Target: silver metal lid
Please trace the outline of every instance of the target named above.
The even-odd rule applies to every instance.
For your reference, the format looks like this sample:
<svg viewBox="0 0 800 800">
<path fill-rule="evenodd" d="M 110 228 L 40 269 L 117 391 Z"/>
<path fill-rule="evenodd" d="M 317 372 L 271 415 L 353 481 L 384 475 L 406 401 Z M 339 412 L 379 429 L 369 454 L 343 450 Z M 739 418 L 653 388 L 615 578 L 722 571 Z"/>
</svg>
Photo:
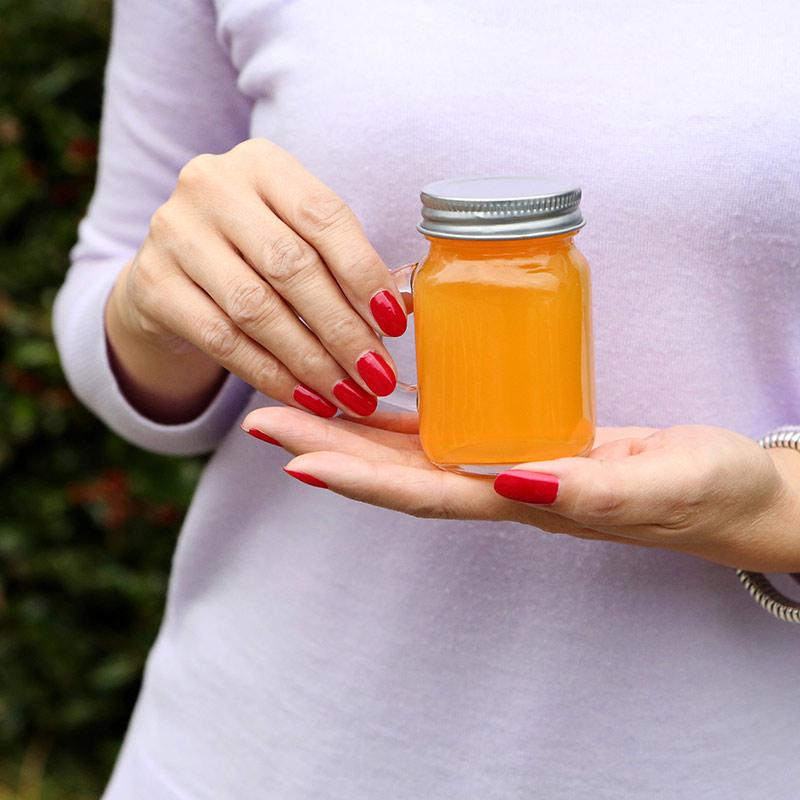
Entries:
<svg viewBox="0 0 800 800">
<path fill-rule="evenodd" d="M 523 176 L 501 176 L 443 180 L 426 185 L 421 192 L 422 219 L 416 228 L 424 235 L 443 238 L 497 240 L 531 238 L 562 234 L 580 229 L 585 224 L 580 209 L 581 189 L 576 184 L 566 181 Z"/>
</svg>

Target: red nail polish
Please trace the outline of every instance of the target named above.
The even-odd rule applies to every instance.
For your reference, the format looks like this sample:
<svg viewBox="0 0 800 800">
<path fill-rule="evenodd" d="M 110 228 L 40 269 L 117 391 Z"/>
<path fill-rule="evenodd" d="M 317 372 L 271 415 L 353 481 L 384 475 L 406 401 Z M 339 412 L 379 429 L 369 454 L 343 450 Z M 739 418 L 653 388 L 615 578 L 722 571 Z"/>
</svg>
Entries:
<svg viewBox="0 0 800 800">
<path fill-rule="evenodd" d="M 382 356 L 373 351 L 369 351 L 357 360 L 356 365 L 360 375 L 371 390 L 378 396 L 387 396 L 396 388 L 396 378 L 394 373 Z"/>
<path fill-rule="evenodd" d="M 328 485 L 323 481 L 309 474 L 284 468 L 285 472 L 292 477 L 304 483 L 315 487 L 324 488 L 328 488 Z"/>
<path fill-rule="evenodd" d="M 404 311 L 394 296 L 386 289 L 375 294 L 370 301 L 370 308 L 376 322 L 387 336 L 401 336 L 407 328 L 407 319 Z"/>
<path fill-rule="evenodd" d="M 550 504 L 556 500 L 559 486 L 558 478 L 549 474 L 525 470 L 510 470 L 497 476 L 494 482 L 494 490 L 502 496 L 513 500 L 541 504 Z"/>
<path fill-rule="evenodd" d="M 259 430 L 255 429 L 250 429 L 245 431 L 250 435 L 258 439 L 273 445 L 281 446 L 279 442 L 275 439 L 267 434 Z"/>
<path fill-rule="evenodd" d="M 344 405 L 353 411 L 360 415 L 366 416 L 374 412 L 377 406 L 377 398 L 367 393 L 357 384 L 352 379 L 348 378 L 340 381 L 333 386 L 333 395 Z"/>
<path fill-rule="evenodd" d="M 337 411 L 336 407 L 326 399 L 302 384 L 298 384 L 293 393 L 293 398 L 308 410 L 319 416 L 327 418 L 332 417 Z"/>
</svg>

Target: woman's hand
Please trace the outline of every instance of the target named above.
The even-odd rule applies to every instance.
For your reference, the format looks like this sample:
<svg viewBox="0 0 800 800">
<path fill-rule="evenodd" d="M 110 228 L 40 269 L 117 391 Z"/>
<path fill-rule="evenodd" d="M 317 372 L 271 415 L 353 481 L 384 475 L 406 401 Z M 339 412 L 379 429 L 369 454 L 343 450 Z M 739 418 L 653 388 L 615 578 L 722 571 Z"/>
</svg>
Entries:
<svg viewBox="0 0 800 800">
<path fill-rule="evenodd" d="M 218 384 L 222 366 L 272 398 L 326 416 L 334 415 L 337 405 L 350 414 L 367 415 L 376 409 L 376 396 L 392 392 L 396 375 L 379 335 L 401 335 L 407 324 L 401 297 L 386 267 L 367 239 L 350 208 L 286 152 L 265 140 L 250 140 L 221 156 L 202 155 L 187 163 L 169 200 L 154 214 L 145 243 L 117 281 L 107 307 L 107 329 L 114 356 L 131 379 L 158 397 L 161 388 L 165 401 L 198 383 Z M 160 357 L 170 362 L 153 368 Z M 183 366 L 188 352 L 191 368 Z"/>
<path fill-rule="evenodd" d="M 430 464 L 419 447 L 414 414 L 376 414 L 365 424 L 344 420 L 319 421 L 288 409 L 270 408 L 253 411 L 243 422 L 242 429 L 271 437 L 296 456 L 286 467 L 289 474 L 354 499 L 422 517 L 462 519 L 509 520 L 530 524 L 550 532 L 640 546 L 657 547 L 686 552 L 727 566 L 770 572 L 800 571 L 800 454 L 787 450 L 764 450 L 748 438 L 720 428 L 690 425 L 667 428 L 600 428 L 595 449 L 586 457 L 522 464 L 493 480 L 441 471 Z"/>
</svg>

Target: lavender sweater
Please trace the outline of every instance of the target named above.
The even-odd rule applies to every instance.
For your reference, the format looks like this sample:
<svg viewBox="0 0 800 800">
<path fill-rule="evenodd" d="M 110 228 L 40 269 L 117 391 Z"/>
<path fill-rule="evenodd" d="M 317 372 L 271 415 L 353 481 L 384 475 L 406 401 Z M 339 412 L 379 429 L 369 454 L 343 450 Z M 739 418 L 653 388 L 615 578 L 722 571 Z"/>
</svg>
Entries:
<svg viewBox="0 0 800 800">
<path fill-rule="evenodd" d="M 151 213 L 168 197 L 180 166 L 200 151 L 220 152 L 255 134 L 285 146 L 350 203 L 388 264 L 405 263 L 424 251 L 415 226 L 420 185 L 450 175 L 503 173 L 567 174 L 583 182 L 588 225 L 578 239 L 594 274 L 598 412 L 601 424 L 714 423 L 755 437 L 800 417 L 800 6 L 793 1 L 503 0 L 493 3 L 444 0 L 118 0 L 107 82 L 98 186 L 55 309 L 56 334 L 67 374 L 77 394 L 114 430 L 143 447 L 178 455 L 213 450 L 176 550 L 166 614 L 147 666 L 143 688 L 106 800 L 383 800 L 573 800 L 687 798 L 734 800 L 759 792 L 773 800 L 800 798 L 800 636 L 753 604 L 729 569 L 679 554 L 554 536 L 517 524 L 417 520 L 310 489 L 281 475 L 287 455 L 241 434 L 237 425 L 247 410 L 271 402 L 231 376 L 202 416 L 182 426 L 160 426 L 134 412 L 114 382 L 104 347 L 102 308 L 116 274 L 145 237 Z M 411 342 L 389 343 L 403 370 L 411 366 Z"/>
</svg>

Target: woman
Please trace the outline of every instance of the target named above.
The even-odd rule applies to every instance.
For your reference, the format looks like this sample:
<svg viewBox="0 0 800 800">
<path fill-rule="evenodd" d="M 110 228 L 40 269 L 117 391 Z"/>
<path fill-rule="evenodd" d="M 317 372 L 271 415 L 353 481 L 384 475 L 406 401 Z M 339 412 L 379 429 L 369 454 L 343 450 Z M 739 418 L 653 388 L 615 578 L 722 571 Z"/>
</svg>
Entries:
<svg viewBox="0 0 800 800">
<path fill-rule="evenodd" d="M 98 185 L 54 314 L 59 347 L 74 390 L 111 428 L 143 447 L 176 455 L 213 450 L 176 551 L 166 613 L 106 800 L 212 798 L 734 798 L 760 791 L 774 800 L 796 799 L 800 786 L 796 631 L 765 614 L 741 589 L 730 566 L 785 573 L 800 570 L 800 453 L 760 449 L 752 439 L 800 418 L 798 126 L 800 11 L 790 2 L 744 3 L 503 3 L 232 0 L 118 0 L 108 69 Z M 579 243 L 593 267 L 598 411 L 603 430 L 593 458 L 529 465 L 499 485 L 429 470 L 419 455 L 408 418 L 370 412 L 413 361 L 400 296 L 386 268 L 419 257 L 423 243 L 415 231 L 418 189 L 430 180 L 468 174 L 551 174 L 580 176 L 589 224 Z M 310 488 L 281 473 L 290 455 L 239 430 L 243 426 L 299 455 L 288 467 L 345 496 Z M 378 506 L 444 519 L 414 518 Z M 338 408 L 351 419 L 325 421 Z"/>
</svg>

